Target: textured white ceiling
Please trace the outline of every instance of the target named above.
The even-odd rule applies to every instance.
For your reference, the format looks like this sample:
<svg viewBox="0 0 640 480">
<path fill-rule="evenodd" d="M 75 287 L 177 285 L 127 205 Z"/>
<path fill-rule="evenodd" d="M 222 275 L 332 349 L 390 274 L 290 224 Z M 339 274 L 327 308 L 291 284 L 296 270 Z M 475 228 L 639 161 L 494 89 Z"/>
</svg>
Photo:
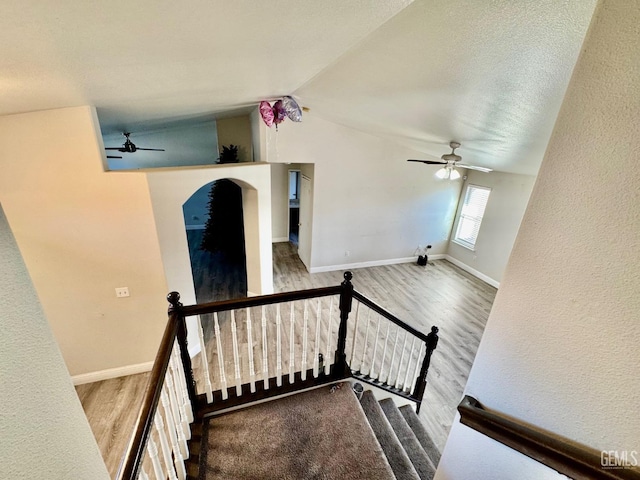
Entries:
<svg viewBox="0 0 640 480">
<path fill-rule="evenodd" d="M 154 0 L 97 2 L 4 0 L 0 23 L 0 115 L 84 104 L 97 106 L 103 132 L 134 130 L 141 125 L 155 127 L 185 118 L 208 119 L 221 112 L 238 111 L 263 99 L 294 93 L 315 114 L 369 132 L 397 139 L 433 156 L 441 156 L 451 138 L 461 141 L 464 161 L 507 171 L 535 174 L 538 167 L 595 4 L 595 0 L 503 0 L 485 1 L 387 0 L 274 0 L 266 2 L 251 0 L 210 0 L 171 2 Z"/>
</svg>

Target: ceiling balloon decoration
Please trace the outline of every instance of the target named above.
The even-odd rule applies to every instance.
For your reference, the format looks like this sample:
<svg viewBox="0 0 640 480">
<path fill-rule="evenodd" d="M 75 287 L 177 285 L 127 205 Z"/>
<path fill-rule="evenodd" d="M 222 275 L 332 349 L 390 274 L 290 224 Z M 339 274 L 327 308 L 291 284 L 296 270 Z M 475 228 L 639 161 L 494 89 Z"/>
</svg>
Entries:
<svg viewBox="0 0 640 480">
<path fill-rule="evenodd" d="M 298 104 L 291 96 L 286 96 L 282 98 L 282 103 L 284 107 L 287 117 L 291 120 L 295 122 L 302 122 L 302 111 Z"/>
<path fill-rule="evenodd" d="M 294 99 L 290 96 L 286 96 L 281 99 L 276 101 L 273 106 L 267 101 L 261 101 L 259 107 L 260 115 L 267 126 L 270 127 L 275 124 L 277 130 L 277 126 L 287 118 L 295 122 L 302 122 L 302 110 Z"/>
<path fill-rule="evenodd" d="M 263 120 L 268 127 L 272 126 L 274 122 L 274 113 L 272 108 L 268 101 L 261 101 L 259 107 L 260 114 Z"/>
</svg>

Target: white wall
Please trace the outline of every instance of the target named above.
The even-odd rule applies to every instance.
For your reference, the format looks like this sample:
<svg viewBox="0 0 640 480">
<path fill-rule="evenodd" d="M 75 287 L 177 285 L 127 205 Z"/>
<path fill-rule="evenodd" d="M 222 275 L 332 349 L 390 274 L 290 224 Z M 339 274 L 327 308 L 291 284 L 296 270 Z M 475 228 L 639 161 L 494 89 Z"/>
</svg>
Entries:
<svg viewBox="0 0 640 480">
<path fill-rule="evenodd" d="M 637 413 L 640 400 L 640 381 L 637 374 L 640 363 L 640 255 L 640 170 L 637 165 L 640 154 L 640 85 L 638 79 L 640 24 L 640 5 L 624 0 L 608 0 L 599 4 L 572 78 L 483 337 L 465 391 L 490 408 L 599 450 L 640 450 L 640 417 Z M 529 467 L 516 468 L 503 462 L 503 448 L 494 442 L 484 442 L 470 451 L 468 442 L 475 433 L 458 423 L 454 423 L 437 474 L 436 479 L 467 479 L 524 478 Z M 553 245 L 540 255 L 541 245 Z"/>
<path fill-rule="evenodd" d="M 217 126 L 218 144 L 221 152 L 223 146 L 228 146 L 231 144 L 238 146 L 238 156 L 239 162 L 250 162 L 254 161 L 252 139 L 251 122 L 249 114 L 237 117 L 221 118 L 217 120 Z"/>
<path fill-rule="evenodd" d="M 154 359 L 167 317 L 165 296 L 167 292 L 146 179 L 139 173 L 104 172 L 99 129 L 94 110 L 88 106 L 0 117 L 0 198 L 44 310 L 71 374 L 76 375 L 150 362 Z M 114 288 L 128 286 L 132 296 L 117 299 Z"/>
<path fill-rule="evenodd" d="M 499 285 L 510 254 L 535 181 L 535 176 L 513 174 L 500 172 L 485 173 L 469 170 L 463 187 L 456 217 L 451 234 L 451 238 L 455 237 L 455 232 L 467 185 L 471 184 L 492 188 L 477 239 L 474 251 L 468 249 L 450 240 L 447 253 L 449 260 L 483 277 L 487 281 L 495 286 Z M 544 255 L 546 250 L 552 248 L 552 242 L 540 246 L 540 255 Z"/>
<path fill-rule="evenodd" d="M 273 241 L 288 241 L 288 171 L 291 166 L 284 164 L 271 164 L 271 193 L 272 229 Z"/>
<path fill-rule="evenodd" d="M 0 470 L 2 477 L 15 479 L 38 478 L 72 479 L 82 478 L 107 480 L 109 476 L 55 340 L 41 308 L 35 291 L 0 206 L 0 309 L 2 313 L 0 317 L 0 362 L 2 366 L 0 396 L 1 413 L 0 418 Z"/>
<path fill-rule="evenodd" d="M 198 168 L 174 170 L 170 169 L 147 172 L 149 186 L 165 273 L 169 289 L 180 292 L 182 304 L 192 304 L 196 302 L 182 207 L 186 200 L 203 185 L 219 179 L 229 178 L 242 186 L 245 229 L 247 276 L 247 287 L 252 294 L 267 294 L 273 292 L 271 239 L 271 217 L 270 166 L 266 164 L 244 163 L 228 165 L 215 165 L 208 168 Z"/>
<path fill-rule="evenodd" d="M 265 136 L 269 162 L 315 163 L 314 181 L 313 230 L 311 268 L 323 269 L 355 263 L 403 260 L 412 257 L 418 244 L 432 243 L 434 254 L 445 254 L 462 181 L 439 181 L 434 178 L 435 169 L 423 165 L 407 162 L 407 158 L 420 158 L 419 153 L 390 142 L 319 118 L 311 113 L 306 115 L 301 123 L 285 122 L 279 126 L 279 132 L 260 126 L 261 134 Z M 348 250 L 351 256 L 344 256 Z"/>
</svg>

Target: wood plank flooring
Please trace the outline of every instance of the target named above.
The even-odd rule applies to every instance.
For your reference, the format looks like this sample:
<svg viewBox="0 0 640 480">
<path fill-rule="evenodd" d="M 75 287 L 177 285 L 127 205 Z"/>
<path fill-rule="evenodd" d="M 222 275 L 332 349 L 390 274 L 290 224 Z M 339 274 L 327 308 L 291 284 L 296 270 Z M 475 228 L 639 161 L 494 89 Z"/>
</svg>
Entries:
<svg viewBox="0 0 640 480">
<path fill-rule="evenodd" d="M 426 268 L 413 264 L 403 264 L 355 269 L 353 281 L 356 289 L 384 307 L 413 327 L 426 333 L 433 324 L 440 328 L 440 341 L 432 359 L 423 406 L 420 416 L 438 447 L 443 448 L 459 402 L 487 319 L 496 293 L 495 289 L 444 260 L 431 262 Z M 132 430 L 147 379 L 145 373 L 76 387 L 110 473 L 115 474 Z M 273 244 L 274 273 L 274 287 L 277 292 L 336 285 L 342 281 L 342 271 L 309 274 L 299 259 L 293 245 L 289 243 Z M 217 299 L 237 297 L 241 278 L 232 276 L 224 282 L 222 274 L 217 272 L 215 286 Z M 212 324 L 203 319 L 206 344 L 212 376 L 218 376 Z M 254 344 L 256 368 L 260 371 L 259 350 L 255 346 L 260 336 L 259 321 L 255 321 Z M 223 349 L 227 366 L 233 362 L 231 342 L 225 342 Z M 298 353 L 302 342 L 299 326 L 296 322 L 294 341 Z M 198 355 L 193 361 L 196 378 L 202 375 Z M 275 361 L 272 354 L 269 359 L 270 376 L 273 376 Z M 239 321 L 239 338 L 246 339 L 246 330 L 241 330 L 243 323 Z M 283 350 L 287 351 L 289 330 L 285 330 Z M 297 353 L 296 366 L 300 365 L 301 358 Z M 247 371 L 246 359 L 242 364 L 242 370 Z M 227 378 L 228 386 L 233 385 L 233 378 Z M 245 339 L 240 348 L 248 348 Z M 268 337 L 274 338 L 273 326 Z M 288 371 L 285 363 L 283 374 Z"/>
</svg>

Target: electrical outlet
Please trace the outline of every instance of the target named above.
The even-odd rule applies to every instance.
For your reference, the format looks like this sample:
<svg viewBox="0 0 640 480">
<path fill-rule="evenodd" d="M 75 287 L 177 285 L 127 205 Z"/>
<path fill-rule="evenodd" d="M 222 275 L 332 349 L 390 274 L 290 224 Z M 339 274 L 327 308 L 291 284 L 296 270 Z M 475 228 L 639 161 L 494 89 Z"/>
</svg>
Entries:
<svg viewBox="0 0 640 480">
<path fill-rule="evenodd" d="M 128 287 L 117 287 L 116 289 L 115 287 L 116 295 L 118 298 L 129 297 L 130 295 Z"/>
</svg>

